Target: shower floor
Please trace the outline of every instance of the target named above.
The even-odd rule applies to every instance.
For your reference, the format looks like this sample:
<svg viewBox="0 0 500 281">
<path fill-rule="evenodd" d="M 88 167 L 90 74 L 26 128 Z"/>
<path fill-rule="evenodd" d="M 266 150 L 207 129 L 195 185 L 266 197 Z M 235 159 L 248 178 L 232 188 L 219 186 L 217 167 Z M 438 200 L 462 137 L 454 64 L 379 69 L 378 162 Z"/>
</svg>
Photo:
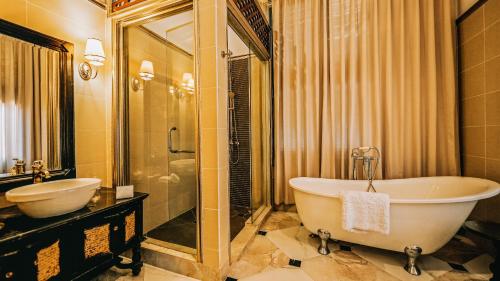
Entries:
<svg viewBox="0 0 500 281">
<path fill-rule="evenodd" d="M 250 208 L 232 205 L 230 208 L 230 233 L 231 239 L 232 241 L 243 228 L 244 227 L 246 222 L 251 216 L 251 212 Z"/>
<path fill-rule="evenodd" d="M 155 239 L 196 249 L 196 212 L 194 208 L 173 219 L 153 229 L 146 233 L 146 236 Z"/>
</svg>

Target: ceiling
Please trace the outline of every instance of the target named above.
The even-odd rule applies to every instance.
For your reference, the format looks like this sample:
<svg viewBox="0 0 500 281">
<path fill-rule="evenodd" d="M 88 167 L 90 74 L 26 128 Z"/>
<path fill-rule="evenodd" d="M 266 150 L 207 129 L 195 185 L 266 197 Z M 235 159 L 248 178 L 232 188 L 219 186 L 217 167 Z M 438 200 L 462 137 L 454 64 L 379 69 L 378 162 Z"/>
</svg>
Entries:
<svg viewBox="0 0 500 281">
<path fill-rule="evenodd" d="M 232 56 L 237 56 L 246 55 L 250 53 L 250 49 L 229 25 L 227 29 L 228 43 L 228 49 L 232 52 Z"/>
<path fill-rule="evenodd" d="M 147 23 L 142 25 L 142 26 L 173 44 L 185 51 L 193 55 L 194 41 L 193 10 L 188 11 L 173 15 L 166 18 Z"/>
<path fill-rule="evenodd" d="M 194 43 L 194 29 L 193 20 L 194 16 L 192 10 L 190 10 L 161 19 L 143 24 L 142 26 L 150 31 L 163 38 L 185 51 L 193 55 Z M 244 42 L 229 25 L 227 30 L 228 40 L 228 48 L 232 53 L 233 56 L 247 55 L 247 54 L 252 53 L 249 48 Z"/>
</svg>

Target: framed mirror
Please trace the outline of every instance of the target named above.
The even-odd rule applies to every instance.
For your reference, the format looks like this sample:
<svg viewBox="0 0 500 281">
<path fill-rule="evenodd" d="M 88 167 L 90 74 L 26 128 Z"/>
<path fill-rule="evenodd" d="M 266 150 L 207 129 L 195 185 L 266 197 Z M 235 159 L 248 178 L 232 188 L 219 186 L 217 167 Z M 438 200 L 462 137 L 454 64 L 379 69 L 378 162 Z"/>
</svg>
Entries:
<svg viewBox="0 0 500 281">
<path fill-rule="evenodd" d="M 42 160 L 45 169 L 50 171 L 51 179 L 57 179 L 75 177 L 74 118 L 73 75 L 73 45 L 69 43 L 26 28 L 0 19 L 0 192 L 19 186 L 32 183 L 32 163 L 37 160 Z"/>
</svg>

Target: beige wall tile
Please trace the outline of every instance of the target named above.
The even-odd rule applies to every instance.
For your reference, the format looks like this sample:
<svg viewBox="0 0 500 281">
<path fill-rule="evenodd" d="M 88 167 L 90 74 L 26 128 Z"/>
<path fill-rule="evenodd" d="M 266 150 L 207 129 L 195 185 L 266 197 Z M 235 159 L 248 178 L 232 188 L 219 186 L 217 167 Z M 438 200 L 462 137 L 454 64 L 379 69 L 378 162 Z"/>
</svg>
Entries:
<svg viewBox="0 0 500 281">
<path fill-rule="evenodd" d="M 485 106 L 484 102 L 485 98 L 485 95 L 481 95 L 479 96 L 473 97 L 462 101 L 462 126 L 484 126 L 485 124 L 484 112 Z"/>
<path fill-rule="evenodd" d="M 462 72 L 460 76 L 461 90 L 461 99 L 466 98 L 478 95 L 484 93 L 484 63 L 474 67 L 466 71 Z"/>
<path fill-rule="evenodd" d="M 98 162 L 94 163 L 82 164 L 77 163 L 76 167 L 77 171 L 77 177 L 86 178 L 94 178 L 105 179 L 106 177 L 106 163 L 103 163 Z"/>
<path fill-rule="evenodd" d="M 484 178 L 485 176 L 485 168 L 486 162 L 485 158 L 479 157 L 468 156 L 464 156 L 462 166 L 463 164 L 463 176 Z"/>
<path fill-rule="evenodd" d="M 500 159 L 486 159 L 486 178 L 500 183 Z"/>
<path fill-rule="evenodd" d="M 459 31 L 460 39 L 462 43 L 465 42 L 470 39 L 475 35 L 484 30 L 483 23 L 484 18 L 483 15 L 483 7 L 482 7 L 476 11 L 464 20 L 459 26 Z"/>
<path fill-rule="evenodd" d="M 219 129 L 224 128 L 228 128 L 228 118 L 229 114 L 228 105 L 228 91 L 227 87 L 223 88 L 218 88 L 217 103 L 218 103 L 217 126 Z"/>
<path fill-rule="evenodd" d="M 202 173 L 201 177 L 202 185 L 202 208 L 218 209 L 218 169 L 202 169 L 201 173 Z"/>
<path fill-rule="evenodd" d="M 0 0 L 0 18 L 17 24 L 25 26 L 27 21 L 26 8 L 27 2 L 23 0 L 14 1 L 10 0 Z"/>
<path fill-rule="evenodd" d="M 55 37 L 64 40 L 68 41 L 76 45 L 81 44 L 80 51 L 76 52 L 78 49 L 75 48 L 75 54 L 76 62 L 79 62 L 78 58 L 83 55 L 86 39 L 90 37 L 95 37 L 100 39 L 104 39 L 104 34 L 105 30 L 104 23 L 105 16 L 104 9 L 102 15 L 103 19 L 101 28 L 92 28 L 78 22 L 74 22 L 62 15 L 60 15 L 36 5 L 34 5 L 28 2 L 27 9 L 27 27 L 35 30 Z M 93 5 L 91 2 L 89 5 Z"/>
<path fill-rule="evenodd" d="M 200 9 L 199 18 L 199 22 L 200 26 L 215 26 L 216 22 L 215 6 L 211 5 L 208 5 Z M 216 47 L 216 28 L 204 28 L 203 31 L 199 33 L 200 39 L 200 49 L 204 49 L 208 47 Z"/>
<path fill-rule="evenodd" d="M 493 59 L 486 62 L 485 72 L 486 82 L 485 91 L 488 93 L 494 91 L 499 91 L 500 89 L 500 79 L 497 77 L 500 77 L 500 57 L 497 57 Z"/>
<path fill-rule="evenodd" d="M 217 153 L 218 161 L 218 167 L 221 168 L 226 168 L 228 167 L 229 159 L 229 153 L 228 134 L 228 130 L 225 128 L 219 128 L 218 130 L 217 128 L 218 134 L 218 155 Z"/>
<path fill-rule="evenodd" d="M 200 50 L 200 69 L 201 67 L 200 74 L 200 80 L 202 92 L 203 96 L 203 89 L 209 88 L 213 88 L 217 87 L 217 77 L 216 58 L 217 54 L 215 45 L 214 47 L 210 47 L 206 48 Z"/>
<path fill-rule="evenodd" d="M 489 0 L 484 4 L 485 10 L 485 25 L 487 26 L 489 25 L 500 18 L 500 0 Z"/>
<path fill-rule="evenodd" d="M 472 38 L 461 47 L 460 56 L 462 69 L 464 70 L 472 66 L 478 65 L 484 61 L 484 33 L 480 33 Z"/>
<path fill-rule="evenodd" d="M 487 127 L 486 128 L 486 156 L 487 158 L 491 158 L 500 159 L 500 126 L 489 126 Z"/>
<path fill-rule="evenodd" d="M 203 208 L 202 213 L 202 219 L 203 223 L 202 232 L 202 236 L 203 248 L 218 249 L 219 245 L 219 210 L 213 209 Z"/>
<path fill-rule="evenodd" d="M 210 128 L 214 129 L 217 128 L 218 108 L 217 88 L 213 87 L 214 88 L 205 88 L 201 90 L 201 117 L 200 124 L 201 128 Z"/>
<path fill-rule="evenodd" d="M 210 249 L 206 248 L 203 252 L 203 263 L 208 266 L 214 268 L 218 268 L 219 266 L 219 251 L 216 249 Z"/>
<path fill-rule="evenodd" d="M 226 168 L 222 168 L 218 169 L 218 176 L 219 180 L 218 184 L 219 192 L 219 208 L 221 212 L 225 212 L 228 210 L 229 204 L 229 169 L 227 166 Z"/>
<path fill-rule="evenodd" d="M 87 3 L 89 1 L 79 1 L 43 0 L 28 0 L 29 3 L 35 6 L 42 8 L 67 19 L 82 26 L 86 26 L 86 27 L 100 30 L 104 27 L 105 21 L 104 13 L 105 16 L 105 10 L 96 5 Z"/>
<path fill-rule="evenodd" d="M 486 125 L 500 125 L 500 92 L 496 92 L 496 93 L 486 95 Z"/>
<path fill-rule="evenodd" d="M 201 167 L 203 168 L 218 169 L 218 156 L 217 133 L 217 129 L 201 129 Z"/>
<path fill-rule="evenodd" d="M 500 21 L 499 21 L 487 28 L 485 32 L 485 58 L 486 60 L 490 58 L 495 56 L 500 55 Z"/>
<path fill-rule="evenodd" d="M 76 134 L 76 145 L 75 149 L 76 155 L 76 159 L 77 163 L 82 164 L 86 164 L 98 162 L 106 164 L 106 155 L 103 153 L 101 148 L 106 146 L 105 130 L 100 131 L 88 130 L 77 130 L 75 136 Z"/>
<path fill-rule="evenodd" d="M 463 149 L 462 153 L 469 156 L 484 156 L 485 150 L 485 127 L 466 127 L 462 129 L 462 145 Z"/>
<path fill-rule="evenodd" d="M 94 97 L 94 96 L 75 94 L 75 123 L 78 130 L 93 130 L 106 131 L 106 122 L 102 121 L 106 119 L 106 102 L 104 98 Z"/>
</svg>

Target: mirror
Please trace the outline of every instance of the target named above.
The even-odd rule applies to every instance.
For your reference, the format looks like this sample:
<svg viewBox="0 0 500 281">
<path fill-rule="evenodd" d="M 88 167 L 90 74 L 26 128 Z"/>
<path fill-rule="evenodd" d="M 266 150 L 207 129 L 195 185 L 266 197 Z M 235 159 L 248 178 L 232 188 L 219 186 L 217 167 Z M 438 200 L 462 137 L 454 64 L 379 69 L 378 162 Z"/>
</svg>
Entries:
<svg viewBox="0 0 500 281">
<path fill-rule="evenodd" d="M 73 93 L 71 44 L 2 20 L 0 24 L 0 184 L 6 181 L 10 182 L 23 181 L 30 177 L 31 164 L 36 160 L 42 160 L 48 170 L 62 173 L 68 175 L 68 170 L 74 170 L 73 123 Z"/>
</svg>

